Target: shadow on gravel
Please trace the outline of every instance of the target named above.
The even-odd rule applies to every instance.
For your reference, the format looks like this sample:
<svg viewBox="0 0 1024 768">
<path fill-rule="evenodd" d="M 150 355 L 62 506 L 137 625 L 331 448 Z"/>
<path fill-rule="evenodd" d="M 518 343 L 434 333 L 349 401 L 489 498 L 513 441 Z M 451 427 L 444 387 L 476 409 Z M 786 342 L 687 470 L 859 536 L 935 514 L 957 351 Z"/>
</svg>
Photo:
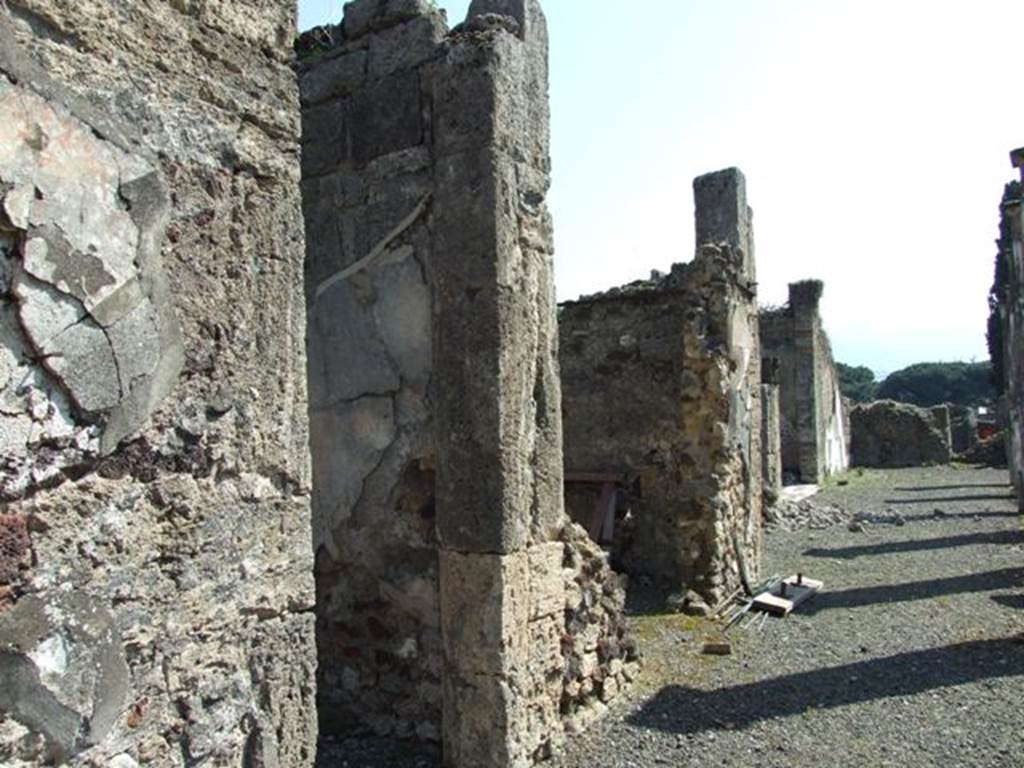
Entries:
<svg viewBox="0 0 1024 768">
<path fill-rule="evenodd" d="M 959 518 L 966 519 L 993 517 L 1015 518 L 1020 516 L 1020 513 L 1016 511 L 998 511 L 986 510 L 985 511 L 954 513 L 943 512 L 937 516 L 934 512 L 924 512 L 915 514 L 914 512 L 910 511 L 900 513 L 906 522 L 917 521 L 932 521 L 944 519 L 955 519 Z"/>
<path fill-rule="evenodd" d="M 865 587 L 836 591 L 823 591 L 801 607 L 801 614 L 812 615 L 826 610 L 930 599 L 947 595 L 993 591 L 1024 587 L 1024 568 L 1009 568 L 999 570 L 954 577 L 874 587 Z"/>
<path fill-rule="evenodd" d="M 827 558 L 852 559 L 865 556 L 892 554 L 943 549 L 956 547 L 991 544 L 1011 544 L 1024 541 L 1024 534 L 1014 530 L 984 532 L 937 538 L 912 540 L 836 548 L 814 548 L 804 551 L 803 556 Z"/>
<path fill-rule="evenodd" d="M 665 687 L 628 720 L 634 726 L 673 733 L 695 733 L 722 728 L 735 729 L 745 727 L 759 721 L 802 714 L 812 709 L 826 709 L 899 696 L 909 696 L 935 689 L 967 684 L 980 680 L 1024 676 L 1024 648 L 1019 637 L 994 640 L 977 641 L 874 659 L 709 691 L 673 686 Z"/>
<path fill-rule="evenodd" d="M 961 484 L 938 486 L 898 487 L 892 488 L 896 492 L 927 492 L 950 491 L 961 489 L 977 489 L 981 488 L 996 489 L 1002 489 L 1009 493 L 1011 486 L 1007 483 L 990 484 L 984 483 L 975 484 L 965 483 Z"/>
<path fill-rule="evenodd" d="M 993 494 L 973 495 L 951 496 L 918 498 L 888 499 L 883 500 L 885 504 L 919 504 L 942 503 L 953 503 L 987 501 L 1012 501 L 1013 497 L 1008 493 L 1004 494 Z"/>
<path fill-rule="evenodd" d="M 999 604 L 1013 609 L 1024 610 L 1024 594 L 1019 594 L 1017 595 L 993 595 L 991 599 Z"/>
</svg>

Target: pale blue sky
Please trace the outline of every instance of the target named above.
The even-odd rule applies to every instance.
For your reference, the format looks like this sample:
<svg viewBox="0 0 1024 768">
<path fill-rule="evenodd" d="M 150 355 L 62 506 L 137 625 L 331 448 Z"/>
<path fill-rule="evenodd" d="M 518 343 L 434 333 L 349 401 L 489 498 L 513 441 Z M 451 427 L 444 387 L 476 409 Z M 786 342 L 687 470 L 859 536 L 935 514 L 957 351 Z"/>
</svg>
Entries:
<svg viewBox="0 0 1024 768">
<path fill-rule="evenodd" d="M 546 0 L 551 37 L 553 180 L 550 202 L 555 218 L 559 299 L 615 286 L 692 257 L 693 247 L 692 177 L 733 164 L 744 169 L 755 217 L 761 301 L 783 303 L 788 282 L 813 276 L 827 281 L 823 313 L 838 359 L 887 372 L 916 361 L 986 358 L 984 331 L 1002 184 L 1014 177 L 1007 152 L 1024 144 L 1024 92 L 1020 37 L 1024 24 L 1022 0 L 713 0 Z M 341 18 L 341 0 L 300 0 L 300 28 Z M 463 19 L 469 0 L 441 2 L 453 24 Z"/>
</svg>

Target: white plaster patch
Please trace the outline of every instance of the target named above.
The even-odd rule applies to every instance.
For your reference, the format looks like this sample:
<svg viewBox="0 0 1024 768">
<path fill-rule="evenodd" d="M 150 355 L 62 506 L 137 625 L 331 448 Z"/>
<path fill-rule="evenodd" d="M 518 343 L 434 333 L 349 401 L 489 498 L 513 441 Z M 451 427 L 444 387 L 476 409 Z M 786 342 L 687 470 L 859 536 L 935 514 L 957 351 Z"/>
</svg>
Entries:
<svg viewBox="0 0 1024 768">
<path fill-rule="evenodd" d="M 409 660 L 418 657 L 418 647 L 416 639 L 413 637 L 408 637 L 401 645 L 396 652 L 396 655 L 403 660 Z"/>
<path fill-rule="evenodd" d="M 27 654 L 38 669 L 43 682 L 49 684 L 60 678 L 67 671 L 68 661 L 68 652 L 65 640 L 59 635 L 55 635 L 41 642 L 34 650 Z"/>
</svg>

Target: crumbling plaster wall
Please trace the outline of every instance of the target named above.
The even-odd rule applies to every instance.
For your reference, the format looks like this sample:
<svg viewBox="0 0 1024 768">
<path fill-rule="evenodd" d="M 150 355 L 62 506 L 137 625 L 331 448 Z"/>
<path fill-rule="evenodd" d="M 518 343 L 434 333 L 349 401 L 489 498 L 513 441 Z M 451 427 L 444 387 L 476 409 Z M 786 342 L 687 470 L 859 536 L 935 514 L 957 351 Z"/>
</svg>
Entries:
<svg viewBox="0 0 1024 768">
<path fill-rule="evenodd" d="M 850 433 L 847 424 L 849 404 L 843 398 L 829 340 L 822 323 L 819 308 L 823 285 L 820 281 L 808 280 L 789 285 L 789 303 L 781 308 L 763 310 L 760 315 L 762 354 L 777 369 L 780 390 L 782 459 L 784 472 L 806 483 L 820 483 L 825 477 L 845 471 L 849 466 Z"/>
<path fill-rule="evenodd" d="M 88 765 L 310 765 L 315 755 L 313 597 L 301 270 L 303 239 L 299 207 L 297 93 L 289 64 L 295 4 L 262 0 L 225 4 L 9 0 L 0 11 L 0 462 L 0 764 L 37 766 L 47 760 Z"/>
<path fill-rule="evenodd" d="M 1007 260 L 1006 294 L 999 306 L 1002 318 L 1008 423 L 1007 454 L 1011 477 L 1022 512 L 1024 512 L 1024 203 L 1019 199 L 1007 205 L 1005 214 L 1010 223 L 1012 247 Z M 1024 149 L 1017 149 L 1011 155 L 1011 160 L 1015 168 L 1020 169 L 1024 180 Z"/>
<path fill-rule="evenodd" d="M 752 263 L 741 245 L 750 232 L 742 173 L 732 169 L 696 180 L 698 233 L 722 244 L 703 246 L 692 263 L 674 266 L 670 275 L 564 304 L 559 315 L 566 467 L 575 472 L 625 473 L 639 478 L 640 496 L 632 505 L 633 524 L 617 533 L 616 552 L 627 572 L 647 575 L 672 588 L 691 586 L 713 602 L 740 583 L 741 564 L 754 576 L 761 550 L 761 439 L 760 360 Z"/>
<path fill-rule="evenodd" d="M 303 197 L 308 236 L 306 282 L 309 317 L 310 408 L 314 474 L 314 539 L 317 555 L 320 722 L 327 736 L 367 732 L 441 742 L 450 765 L 524 765 L 548 753 L 567 733 L 584 727 L 635 673 L 635 653 L 622 620 L 624 593 L 605 556 L 564 518 L 551 221 L 544 202 L 549 184 L 546 23 L 537 2 L 473 2 L 467 22 L 448 32 L 445 17 L 430 3 L 360 0 L 349 4 L 332 46 L 300 67 L 303 108 Z"/>
</svg>

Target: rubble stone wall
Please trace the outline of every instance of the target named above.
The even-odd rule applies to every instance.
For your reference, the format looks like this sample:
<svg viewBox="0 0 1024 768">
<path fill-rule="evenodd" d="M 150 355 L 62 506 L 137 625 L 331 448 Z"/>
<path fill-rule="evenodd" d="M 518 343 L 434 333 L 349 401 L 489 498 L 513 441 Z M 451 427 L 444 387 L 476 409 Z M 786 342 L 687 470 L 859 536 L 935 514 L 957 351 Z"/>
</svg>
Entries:
<svg viewBox="0 0 1024 768">
<path fill-rule="evenodd" d="M 760 317 L 762 350 L 766 363 L 777 367 L 780 390 L 782 455 L 784 471 L 807 483 L 819 483 L 828 476 L 845 471 L 849 466 L 850 435 L 846 425 L 848 405 L 842 396 L 829 340 L 822 323 L 819 307 L 824 285 L 819 281 L 810 280 L 791 284 L 788 304 L 782 308 L 762 311 Z"/>
<path fill-rule="evenodd" d="M 266 0 L 231 3 L 9 0 L 0 7 L 0 601 L 0 761 L 5 765 L 311 765 L 315 755 L 313 601 L 302 279 L 303 238 L 299 190 L 297 91 L 290 63 L 295 4 Z"/>
<path fill-rule="evenodd" d="M 640 497 L 632 503 L 632 524 L 616 533 L 616 555 L 629 573 L 645 574 L 671 587 L 691 586 L 713 602 L 739 583 L 742 565 L 754 576 L 761 550 L 761 384 L 756 310 L 750 264 L 735 232 L 717 233 L 723 244 L 703 246 L 692 263 L 674 266 L 670 275 L 562 305 L 559 315 L 566 467 L 574 472 L 625 473 L 639 479 Z M 733 206 L 749 222 L 745 196 L 736 204 L 743 176 L 734 169 L 719 176 L 712 188 L 729 190 Z M 698 222 L 709 220 L 700 213 L 707 176 L 698 180 Z"/>
<path fill-rule="evenodd" d="M 1002 317 L 1007 410 L 1009 415 L 1007 450 L 1011 479 L 1017 494 L 1022 512 L 1024 512 L 1024 202 L 1017 200 L 1006 207 L 1005 215 L 1009 219 L 1012 245 L 1007 261 L 1006 295 L 1000 306 Z M 1024 180 L 1024 148 L 1012 153 L 1011 157 L 1014 167 L 1019 168 Z"/>
<path fill-rule="evenodd" d="M 600 552 L 564 517 L 551 220 L 545 204 L 549 178 L 546 23 L 536 0 L 475 0 L 465 23 L 450 30 L 432 2 L 350 2 L 332 47 L 301 67 L 303 106 L 303 200 L 308 235 L 307 286 L 320 667 L 320 723 L 328 736 L 362 732 L 442 741 L 447 765 L 521 766 L 547 755 L 567 732 L 581 728 L 635 675 L 635 652 L 622 619 L 624 589 Z"/>
<path fill-rule="evenodd" d="M 930 410 L 907 404 L 884 400 L 854 406 L 851 412 L 852 456 L 854 466 L 891 468 L 946 464 L 952 457 L 948 412 L 945 407 Z"/>
</svg>

